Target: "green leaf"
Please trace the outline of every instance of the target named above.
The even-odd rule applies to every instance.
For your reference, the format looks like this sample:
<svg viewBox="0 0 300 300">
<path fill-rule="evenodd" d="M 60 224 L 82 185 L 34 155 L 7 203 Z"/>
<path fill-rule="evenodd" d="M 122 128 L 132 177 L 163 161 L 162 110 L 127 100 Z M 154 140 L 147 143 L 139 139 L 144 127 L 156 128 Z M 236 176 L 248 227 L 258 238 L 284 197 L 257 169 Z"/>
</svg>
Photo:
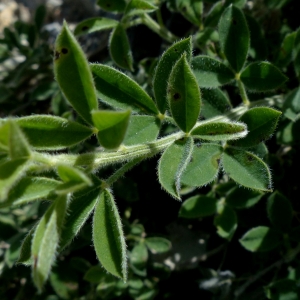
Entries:
<svg viewBox="0 0 300 300">
<path fill-rule="evenodd" d="M 199 195 L 190 198 L 184 201 L 180 209 L 179 213 L 179 217 L 184 218 L 192 219 L 195 218 L 199 218 L 209 216 L 215 214 L 217 210 L 217 199 L 211 197 Z"/>
<path fill-rule="evenodd" d="M 10 190 L 19 180 L 24 174 L 28 166 L 29 166 L 27 158 L 18 158 L 20 159 L 16 159 L 4 162 L 0 164 L 0 203 L 6 200 L 7 195 Z"/>
<path fill-rule="evenodd" d="M 180 185 L 181 177 L 191 158 L 193 147 L 193 142 L 192 138 L 188 138 L 176 141 L 167 148 L 163 154 L 159 162 L 158 169 L 158 173 L 159 181 L 163 188 L 172 196 L 176 199 L 180 200 Z"/>
<path fill-rule="evenodd" d="M 93 223 L 93 235 L 94 247 L 98 258 L 102 265 L 107 271 L 115 276 L 120 278 L 125 282 L 127 278 L 126 246 L 120 217 L 112 195 L 108 190 L 104 190 L 101 194 L 95 209 Z"/>
<path fill-rule="evenodd" d="M 216 226 L 218 235 L 226 239 L 231 240 L 235 231 L 237 227 L 237 217 L 235 211 L 229 206 L 225 204 L 226 205 L 221 205 L 218 209 L 218 213 L 214 219 L 214 225 Z"/>
<path fill-rule="evenodd" d="M 207 14 L 205 19 L 204 22 L 205 27 L 209 27 L 208 26 L 212 27 L 216 27 L 221 16 L 225 8 L 224 5 L 223 1 L 219 1 L 215 3 Z"/>
<path fill-rule="evenodd" d="M 281 112 L 271 108 L 265 107 L 257 107 L 250 109 L 246 112 L 240 117 L 239 121 L 245 123 L 247 126 L 248 132 L 247 136 L 242 139 L 232 142 L 229 144 L 239 147 L 251 147 L 256 145 L 263 141 L 267 140 L 273 133 L 276 127 L 281 114 Z"/>
<path fill-rule="evenodd" d="M 274 227 L 284 232 L 288 232 L 290 230 L 293 216 L 293 209 L 291 204 L 289 200 L 281 194 L 279 192 L 275 192 L 268 198 L 267 203 L 267 210 L 268 216 L 270 220 Z"/>
<path fill-rule="evenodd" d="M 88 34 L 97 31 L 105 30 L 115 28 L 119 23 L 119 22 L 113 19 L 102 17 L 93 17 L 95 18 L 90 18 L 86 19 L 78 24 L 77 25 L 74 30 L 74 34 L 75 36 L 79 36 L 84 34 Z"/>
<path fill-rule="evenodd" d="M 299 298 L 299 292 L 298 281 L 289 279 L 284 279 L 273 282 L 266 287 L 264 287 L 266 295 L 268 299 L 275 300 L 298 300 Z"/>
<path fill-rule="evenodd" d="M 57 171 L 60 178 L 65 182 L 77 182 L 81 183 L 82 182 L 86 184 L 91 186 L 92 184 L 92 182 L 86 174 L 82 171 L 74 167 L 69 166 L 65 165 L 60 165 L 57 167 Z"/>
<path fill-rule="evenodd" d="M 271 183 L 271 175 L 268 167 L 260 158 L 253 154 L 242 150 L 238 150 L 228 147 L 223 154 L 222 163 L 224 170 L 230 178 L 232 178 L 235 182 L 251 189 L 265 191 L 270 191 L 272 186 Z"/>
<path fill-rule="evenodd" d="M 195 76 L 200 87 L 212 88 L 227 84 L 232 81 L 235 77 L 234 73 L 223 63 L 215 59 L 208 56 L 200 55 L 193 58 L 191 64 L 193 72 Z"/>
<path fill-rule="evenodd" d="M 206 119 L 221 115 L 227 111 L 231 108 L 231 104 L 227 96 L 220 89 L 216 88 L 214 89 L 201 89 L 201 115 Z"/>
<path fill-rule="evenodd" d="M 67 99 L 82 118 L 89 123 L 92 124 L 90 111 L 98 108 L 98 104 L 91 72 L 89 68 L 87 60 L 83 51 L 68 27 L 65 21 L 63 27 L 57 38 L 55 46 L 54 69 L 55 77 L 63 93 Z"/>
<path fill-rule="evenodd" d="M 202 144 L 194 146 L 191 160 L 187 166 L 182 176 L 181 180 L 182 184 L 190 186 L 195 186 L 199 187 L 207 184 L 213 181 L 216 177 L 218 173 L 219 168 L 219 164 L 222 152 L 222 148 L 220 145 L 212 144 Z"/>
<path fill-rule="evenodd" d="M 221 46 L 222 50 L 231 66 L 238 73 L 243 67 L 246 60 L 250 43 L 250 35 L 248 27 L 246 20 L 242 11 L 236 7 L 231 4 L 223 13 L 218 26 L 219 30 L 219 34 Z"/>
<path fill-rule="evenodd" d="M 5 121 L 3 122 L 2 123 L 0 119 L 0 151 L 9 152 L 9 147 L 10 131 L 10 127 L 11 129 L 10 123 Z"/>
<path fill-rule="evenodd" d="M 129 42 L 126 32 L 126 31 L 121 23 L 119 23 L 114 29 L 110 37 L 109 43 L 109 47 L 110 55 L 116 65 L 122 68 L 129 70 L 129 71 L 133 71 L 133 60 Z"/>
<path fill-rule="evenodd" d="M 33 227 L 27 234 L 24 240 L 23 241 L 21 246 L 19 258 L 18 257 L 17 263 L 21 263 L 27 265 L 31 265 L 33 261 L 32 262 L 31 248 L 32 242 L 34 235 L 35 229 L 36 231 L 36 226 L 33 226 Z"/>
<path fill-rule="evenodd" d="M 158 254 L 168 252 L 171 248 L 171 242 L 168 240 L 164 238 L 158 237 L 149 237 L 145 239 L 145 241 L 146 245 L 153 254 Z"/>
<path fill-rule="evenodd" d="M 131 267 L 133 267 L 133 271 L 138 275 L 142 276 L 146 276 L 146 273 L 147 271 L 145 267 L 148 259 L 148 253 L 147 248 L 144 242 L 140 242 L 136 245 L 135 245 L 131 252 L 129 258 L 130 256 Z"/>
<path fill-rule="evenodd" d="M 66 196 L 62 196 L 57 198 L 47 211 L 40 221 L 35 231 L 34 236 L 32 243 L 33 271 L 32 269 L 33 274 L 32 274 L 34 283 L 40 292 L 44 284 L 48 277 L 55 258 L 55 256 L 58 246 L 61 231 L 66 212 L 68 200 Z"/>
<path fill-rule="evenodd" d="M 245 84 L 246 88 L 252 91 L 259 92 L 263 92 L 276 89 L 289 79 L 276 67 L 268 62 L 255 62 L 248 65 L 242 72 L 240 77 L 241 81 Z"/>
<path fill-rule="evenodd" d="M 128 146 L 147 143 L 154 141 L 157 137 L 160 129 L 160 120 L 157 118 L 150 116 L 144 116 L 134 115 L 130 118 L 128 127 L 123 143 Z"/>
<path fill-rule="evenodd" d="M 203 1 L 201 0 L 184 0 L 179 2 L 177 6 L 178 11 L 189 21 L 195 25 L 200 26 L 202 21 L 203 7 Z"/>
<path fill-rule="evenodd" d="M 115 149 L 119 147 L 123 140 L 125 136 L 128 125 L 131 112 L 130 110 L 123 112 L 110 111 L 105 110 L 105 111 L 92 111 L 92 117 L 95 127 L 99 130 L 97 136 L 100 143 L 104 148 L 111 149 Z"/>
<path fill-rule="evenodd" d="M 249 28 L 250 36 L 250 44 L 249 55 L 255 60 L 265 60 L 267 57 L 267 49 L 266 40 L 263 34 L 262 29 L 260 25 L 256 20 L 256 19 L 251 16 L 246 14 L 245 16 Z"/>
<path fill-rule="evenodd" d="M 79 143 L 92 135 L 93 131 L 89 128 L 80 124 L 75 122 L 69 121 L 67 119 L 48 115 L 33 115 L 35 116 L 21 117 L 23 118 L 13 119 L 22 130 L 27 138 L 29 142 L 35 149 L 40 150 L 57 150 L 72 146 Z"/>
<path fill-rule="evenodd" d="M 238 187 L 234 187 L 228 194 L 226 198 L 226 203 L 231 206 L 238 209 L 242 209 L 251 207 L 254 205 L 259 201 L 260 201 L 264 194 L 258 191 L 250 190 L 243 188 Z"/>
<path fill-rule="evenodd" d="M 92 212 L 94 208 L 99 197 L 100 189 L 100 183 L 101 183 L 98 179 L 94 177 L 93 179 L 95 187 L 88 187 L 76 193 L 72 196 L 72 200 L 70 204 L 68 209 L 68 213 L 65 220 L 65 224 L 62 230 L 60 248 L 61 250 L 71 243 L 71 242 L 79 232 L 82 227 L 88 219 Z"/>
<path fill-rule="evenodd" d="M 167 97 L 173 118 L 180 129 L 185 132 L 189 132 L 193 127 L 197 121 L 200 112 L 201 100 L 200 90 L 195 77 L 193 74 L 186 57 L 186 54 L 183 54 L 181 58 L 175 64 L 170 75 L 168 84 Z"/>
<path fill-rule="evenodd" d="M 107 274 L 105 270 L 102 266 L 93 266 L 85 273 L 84 277 L 84 281 L 85 280 L 92 283 L 98 283 L 104 278 L 108 275 L 105 274 Z"/>
<path fill-rule="evenodd" d="M 172 69 L 174 65 L 181 57 L 183 53 L 186 53 L 186 57 L 188 61 L 191 59 L 192 53 L 192 41 L 191 37 L 190 37 L 175 43 L 164 52 L 157 65 L 153 79 L 153 89 L 157 105 L 161 113 L 164 114 L 167 108 L 168 103 L 167 100 L 167 93 L 168 79 L 171 73 Z"/>
<path fill-rule="evenodd" d="M 286 35 L 281 45 L 278 55 L 276 59 L 276 64 L 277 66 L 282 68 L 288 66 L 291 61 L 293 60 L 293 56 L 294 44 L 297 33 L 298 32 L 293 32 L 291 33 Z"/>
<path fill-rule="evenodd" d="M 287 118 L 294 122 L 297 120 L 298 120 L 300 111 L 300 88 L 297 88 L 293 90 L 286 96 L 282 109 L 282 110 Z"/>
<path fill-rule="evenodd" d="M 281 128 L 280 129 L 277 133 L 277 139 L 280 144 L 290 145 L 297 144 L 299 143 L 300 139 L 299 133 L 300 129 L 300 121 L 299 119 L 294 122 L 290 122 L 290 121 L 283 123 Z"/>
<path fill-rule="evenodd" d="M 30 156 L 30 149 L 27 141 L 24 135 L 17 124 L 11 120 L 7 122 L 11 123 L 10 124 L 9 145 L 9 153 L 10 157 L 12 160 L 16 159 L 25 158 L 29 158 Z"/>
<path fill-rule="evenodd" d="M 130 17 L 141 14 L 146 13 L 150 13 L 158 9 L 159 8 L 148 1 L 142 0 L 131 0 L 127 5 L 124 14 L 125 17 Z"/>
<path fill-rule="evenodd" d="M 246 124 L 235 122 L 225 122 L 211 121 L 209 122 L 200 124 L 191 131 L 191 135 L 197 138 L 205 140 L 217 141 L 234 140 L 245 137 L 248 133 Z"/>
<path fill-rule="evenodd" d="M 111 12 L 118 12 L 120 13 L 124 11 L 126 7 L 126 1 L 124 0 L 97 0 L 97 4 L 104 10 Z"/>
<path fill-rule="evenodd" d="M 12 205 L 16 206 L 24 204 L 40 199 L 46 199 L 49 194 L 53 192 L 60 183 L 60 182 L 52 179 L 40 177 L 24 177 L 18 182 L 17 186 L 10 190 L 7 197 L 6 201 L 0 204 L 0 208 Z"/>
<path fill-rule="evenodd" d="M 158 114 L 158 110 L 154 102 L 150 96 L 133 80 L 129 77 L 123 73 L 111 67 L 99 64 L 92 64 L 90 65 L 94 78 L 98 97 L 104 102 L 114 107 L 121 109 L 127 109 L 129 108 L 139 113 Z"/>
<path fill-rule="evenodd" d="M 268 227 L 264 226 L 259 226 L 254 228 L 253 228 L 248 231 L 244 235 L 239 241 L 243 247 L 252 252 L 260 252 L 269 251 L 275 248 L 279 245 L 280 241 L 276 231 Z"/>
</svg>

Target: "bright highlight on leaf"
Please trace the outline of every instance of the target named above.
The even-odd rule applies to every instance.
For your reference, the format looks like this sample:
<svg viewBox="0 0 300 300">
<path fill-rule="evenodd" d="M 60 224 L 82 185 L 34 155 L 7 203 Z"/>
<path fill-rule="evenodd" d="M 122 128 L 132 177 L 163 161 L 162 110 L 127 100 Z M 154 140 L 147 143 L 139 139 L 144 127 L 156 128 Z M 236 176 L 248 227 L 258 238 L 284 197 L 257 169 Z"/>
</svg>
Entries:
<svg viewBox="0 0 300 300">
<path fill-rule="evenodd" d="M 164 114 L 167 108 L 168 104 L 167 97 L 167 93 L 168 79 L 171 73 L 173 65 L 181 58 L 182 54 L 186 53 L 186 57 L 187 61 L 190 61 L 192 54 L 192 42 L 191 38 L 187 38 L 175 43 L 165 51 L 160 59 L 156 68 L 153 80 L 153 89 L 157 105 L 161 113 Z"/>
<path fill-rule="evenodd" d="M 119 147 L 123 140 L 125 136 L 131 113 L 131 111 L 120 112 L 112 111 L 93 111 L 92 116 L 95 127 L 99 130 L 97 135 L 100 143 L 104 148 L 110 149 L 114 149 Z"/>
<path fill-rule="evenodd" d="M 69 29 L 65 21 L 62 30 L 58 36 L 55 44 L 54 65 L 54 69 L 55 77 L 64 95 L 81 117 L 90 124 L 92 123 L 90 111 L 98 108 L 98 104 L 93 81 L 86 57 L 77 41 Z"/>
<path fill-rule="evenodd" d="M 186 57 L 186 54 L 183 54 L 181 58 L 175 64 L 170 75 L 167 90 L 167 97 L 170 109 L 173 117 L 176 123 L 181 130 L 185 132 L 189 132 L 195 124 L 199 116 L 201 103 L 201 99 L 200 90 L 195 77 L 193 74 Z"/>
<path fill-rule="evenodd" d="M 120 217 L 112 195 L 108 190 L 103 190 L 101 194 L 95 209 L 93 223 L 93 235 L 94 247 L 98 258 L 103 267 L 110 273 L 117 277 L 121 278 L 123 281 L 127 281 L 127 271 L 126 248 L 125 240 L 122 228 L 121 218 Z"/>
</svg>

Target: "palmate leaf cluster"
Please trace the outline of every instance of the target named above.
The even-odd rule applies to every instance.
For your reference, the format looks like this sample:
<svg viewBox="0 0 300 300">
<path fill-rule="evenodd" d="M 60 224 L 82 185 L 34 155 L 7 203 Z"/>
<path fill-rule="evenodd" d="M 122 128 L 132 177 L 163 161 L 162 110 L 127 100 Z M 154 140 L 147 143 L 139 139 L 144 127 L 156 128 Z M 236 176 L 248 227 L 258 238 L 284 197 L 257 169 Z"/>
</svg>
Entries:
<svg viewBox="0 0 300 300">
<path fill-rule="evenodd" d="M 6 116 L 0 120 L 0 206 L 6 214 L 25 207 L 38 210 L 39 203 L 47 201 L 43 212 L 37 212 L 40 218 L 26 225 L 27 231 L 17 235 L 11 244 L 24 238 L 15 258 L 10 247 L 5 261 L 9 265 L 15 262 L 30 266 L 32 281 L 40 294 L 47 288 L 48 280 L 59 297 L 69 298 L 80 292 L 65 286 L 59 272 L 59 258 L 70 249 L 73 240 L 85 230 L 90 230 L 85 242 L 92 245 L 100 265 L 91 265 L 89 261 L 82 258 L 73 259 L 73 268 L 81 271 L 85 281 L 97 284 L 97 288 L 87 296 L 92 297 L 94 292 L 102 299 L 128 296 L 134 299 L 152 299 L 160 293 L 158 283 L 175 268 L 166 263 L 171 256 L 172 243 L 160 234 L 148 238 L 142 225 L 130 219 L 130 208 L 124 212 L 118 208 L 118 185 L 125 173 L 154 156 L 157 162 L 157 182 L 168 196 L 182 202 L 178 214 L 183 221 L 200 222 L 206 217 L 226 246 L 238 239 L 237 246 L 255 254 L 280 253 L 276 263 L 270 269 L 291 263 L 299 252 L 298 227 L 294 226 L 294 209 L 290 200 L 273 182 L 266 143 L 279 127 L 275 137 L 282 145 L 293 145 L 297 140 L 298 117 L 300 112 L 298 87 L 288 92 L 290 80 L 299 80 L 299 31 L 290 32 L 285 36 L 273 62 L 266 61 L 267 51 L 261 26 L 251 14 L 250 4 L 245 1 L 207 1 L 177 0 L 160 2 L 147 0 L 115 1 L 98 0 L 98 5 L 104 10 L 117 14 L 120 18 L 96 17 L 79 22 L 73 32 L 65 20 L 56 40 L 53 51 L 53 68 L 56 85 L 52 101 L 64 106 L 65 112 L 56 115 L 36 114 L 19 117 Z M 158 58 L 148 60 L 152 65 L 148 70 L 143 63 L 135 61 L 127 30 L 139 24 L 144 24 L 165 40 L 165 50 Z M 231 280 L 235 275 L 209 269 L 197 285 L 219 297 L 239 298 L 250 285 L 268 272 L 263 270 L 256 280 L 233 284 Z M 89 63 L 77 37 L 101 30 L 110 30 L 109 47 L 110 63 Z M 288 271 L 280 273 L 265 284 L 264 295 L 270 299 L 287 295 L 298 297 L 296 266 L 290 265 Z M 192 29 L 180 38 L 171 33 L 163 23 L 161 8 L 182 14 Z M 266 198 L 267 202 L 265 210 L 266 219 L 259 223 L 241 219 L 245 210 L 255 219 L 250 212 Z M 228 275 L 230 284 L 227 288 L 220 283 Z M 159 275 L 150 276 L 149 264 Z M 165 259 L 158 262 L 151 261 L 160 254 Z M 276 9 L 271 0 L 264 5 Z M 295 78 L 289 79 L 291 67 Z M 215 284 L 208 285 L 213 278 Z"/>
</svg>

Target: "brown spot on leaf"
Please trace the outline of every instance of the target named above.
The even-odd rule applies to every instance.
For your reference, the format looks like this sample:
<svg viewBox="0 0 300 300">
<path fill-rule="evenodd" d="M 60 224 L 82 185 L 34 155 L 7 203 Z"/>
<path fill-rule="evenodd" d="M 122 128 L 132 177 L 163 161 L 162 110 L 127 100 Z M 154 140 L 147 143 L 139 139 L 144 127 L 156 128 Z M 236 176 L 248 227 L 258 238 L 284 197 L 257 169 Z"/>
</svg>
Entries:
<svg viewBox="0 0 300 300">
<path fill-rule="evenodd" d="M 233 25 L 237 25 L 237 22 L 234 18 L 232 21 Z"/>
<path fill-rule="evenodd" d="M 89 27 L 87 26 L 83 26 L 82 29 L 82 31 L 85 31 L 89 29 Z"/>
<path fill-rule="evenodd" d="M 180 99 L 181 97 L 179 93 L 177 92 L 173 95 L 173 99 L 176 100 Z"/>
<path fill-rule="evenodd" d="M 61 52 L 64 54 L 67 54 L 68 53 L 68 49 L 66 48 L 62 48 Z"/>
</svg>

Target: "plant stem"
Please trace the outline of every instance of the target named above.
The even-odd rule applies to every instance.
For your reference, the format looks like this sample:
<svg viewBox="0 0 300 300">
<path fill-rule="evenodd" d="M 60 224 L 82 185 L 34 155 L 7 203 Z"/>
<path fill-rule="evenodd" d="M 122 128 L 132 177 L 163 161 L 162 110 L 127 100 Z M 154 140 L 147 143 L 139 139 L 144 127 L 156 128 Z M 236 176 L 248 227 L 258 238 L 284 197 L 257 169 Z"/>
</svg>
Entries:
<svg viewBox="0 0 300 300">
<path fill-rule="evenodd" d="M 172 43 L 179 39 L 178 37 L 174 35 L 164 27 L 163 27 L 160 25 L 147 14 L 144 14 L 142 17 L 142 21 L 144 25 L 145 25 L 164 39 L 169 42 Z"/>
<path fill-rule="evenodd" d="M 244 104 L 247 106 L 249 106 L 250 102 L 247 95 L 244 84 L 242 82 L 240 79 L 237 79 L 237 82 L 240 93 L 240 95 Z"/>
<path fill-rule="evenodd" d="M 162 151 L 175 141 L 185 136 L 185 133 L 181 132 L 176 133 L 150 143 L 137 145 L 126 147 L 122 147 L 120 150 L 112 152 L 107 152 L 89 153 L 76 155 L 66 154 L 52 155 L 44 153 L 33 152 L 32 155 L 34 160 L 40 163 L 45 164 L 51 167 L 55 167 L 62 162 L 65 164 L 73 166 L 83 166 L 88 167 L 94 170 L 98 169 L 105 166 L 132 160 L 138 158 L 144 159 L 155 155 Z"/>
</svg>

